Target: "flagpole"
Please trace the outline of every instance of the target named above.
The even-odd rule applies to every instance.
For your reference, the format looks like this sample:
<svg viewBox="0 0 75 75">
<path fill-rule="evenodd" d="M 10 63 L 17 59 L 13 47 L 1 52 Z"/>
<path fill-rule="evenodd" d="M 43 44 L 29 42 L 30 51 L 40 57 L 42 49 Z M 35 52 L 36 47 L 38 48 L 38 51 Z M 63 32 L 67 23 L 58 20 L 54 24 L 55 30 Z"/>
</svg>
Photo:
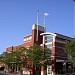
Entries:
<svg viewBox="0 0 75 75">
<path fill-rule="evenodd" d="M 38 27 L 39 15 L 39 10 L 37 10 L 37 34 L 36 41 L 38 41 Z"/>
<path fill-rule="evenodd" d="M 45 12 L 44 14 L 44 32 L 46 32 L 46 26 L 45 28 L 46 18 L 45 20 L 46 16 L 45 18 Z"/>
<path fill-rule="evenodd" d="M 46 32 L 46 16 L 50 15 L 48 13 L 44 13 L 44 32 Z"/>
</svg>

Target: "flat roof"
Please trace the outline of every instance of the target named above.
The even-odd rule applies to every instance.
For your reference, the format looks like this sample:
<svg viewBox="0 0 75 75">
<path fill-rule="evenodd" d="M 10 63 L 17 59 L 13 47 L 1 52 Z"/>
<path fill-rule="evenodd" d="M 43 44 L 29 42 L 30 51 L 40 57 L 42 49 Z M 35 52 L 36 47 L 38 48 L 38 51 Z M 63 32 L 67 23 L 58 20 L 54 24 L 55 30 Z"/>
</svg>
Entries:
<svg viewBox="0 0 75 75">
<path fill-rule="evenodd" d="M 39 34 L 42 35 L 53 35 L 53 36 L 65 39 L 69 40 L 73 38 L 60 34 L 58 33 L 56 33 L 46 32 L 44 33 Z"/>
</svg>

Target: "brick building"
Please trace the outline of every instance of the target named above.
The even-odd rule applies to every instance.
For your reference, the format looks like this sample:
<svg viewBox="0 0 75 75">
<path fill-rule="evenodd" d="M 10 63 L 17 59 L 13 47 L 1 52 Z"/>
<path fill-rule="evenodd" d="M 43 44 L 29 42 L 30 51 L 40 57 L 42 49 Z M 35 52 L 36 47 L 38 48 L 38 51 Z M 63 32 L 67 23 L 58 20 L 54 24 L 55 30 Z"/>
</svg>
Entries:
<svg viewBox="0 0 75 75">
<path fill-rule="evenodd" d="M 63 71 L 65 68 L 65 71 L 68 67 L 68 63 L 67 65 L 68 61 L 68 59 L 67 54 L 64 53 L 63 48 L 64 43 L 65 45 L 65 40 L 70 40 L 71 38 L 57 33 L 43 32 L 45 31 L 43 26 L 38 26 L 38 32 L 37 30 L 37 26 L 35 23 L 32 27 L 32 33 L 29 35 L 24 37 L 24 43 L 20 45 L 14 46 L 13 46 L 6 48 L 6 52 L 9 53 L 14 50 L 15 50 L 20 47 L 24 47 L 29 48 L 31 45 L 36 44 L 43 46 L 43 45 L 48 48 L 49 48 L 50 52 L 51 52 L 51 56 L 50 57 L 52 62 L 51 66 L 50 64 L 47 64 L 47 69 L 44 70 L 43 68 L 41 71 L 41 75 L 43 75 L 43 74 L 45 71 L 47 75 L 50 75 L 51 73 L 51 75 L 55 72 Z M 34 69 L 28 71 L 30 72 L 30 73 L 34 75 L 33 72 L 34 74 L 33 70 Z"/>
</svg>

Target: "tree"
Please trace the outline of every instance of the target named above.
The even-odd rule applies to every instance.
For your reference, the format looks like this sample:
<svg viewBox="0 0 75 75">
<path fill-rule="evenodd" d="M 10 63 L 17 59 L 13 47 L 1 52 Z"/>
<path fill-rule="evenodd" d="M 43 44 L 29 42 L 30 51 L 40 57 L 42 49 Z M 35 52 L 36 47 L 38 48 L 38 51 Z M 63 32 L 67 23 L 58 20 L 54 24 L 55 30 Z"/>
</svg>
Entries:
<svg viewBox="0 0 75 75">
<path fill-rule="evenodd" d="M 17 66 L 21 67 L 22 65 L 25 61 L 24 61 L 26 57 L 26 54 L 25 53 L 27 49 L 25 47 L 21 47 L 12 52 L 12 62 L 16 63 L 17 65 Z"/>
<path fill-rule="evenodd" d="M 50 55 L 49 54 L 49 50 L 46 48 L 44 48 L 38 45 L 34 44 L 35 45 L 30 46 L 27 52 L 27 55 L 30 62 L 33 62 L 34 68 L 35 66 L 37 73 L 39 70 L 38 71 L 36 67 L 40 67 L 46 65 L 44 64 L 47 60 L 47 59 Z"/>
<path fill-rule="evenodd" d="M 25 61 L 26 55 L 25 53 L 27 49 L 25 47 L 21 47 L 17 49 L 12 51 L 11 53 L 5 53 L 2 57 L 0 61 L 3 63 L 7 64 L 5 65 L 11 65 L 9 66 L 15 67 L 14 73 L 15 71 L 16 73 L 16 67 L 17 67 L 21 68 L 22 66 L 25 62 L 24 59 Z"/>
<path fill-rule="evenodd" d="M 7 53 L 3 56 L 1 61 L 4 62 L 5 64 L 9 65 L 9 64 L 13 64 L 13 66 L 15 65 L 15 66 L 22 67 L 23 64 L 27 63 L 28 64 L 27 61 L 30 61 L 31 63 L 33 63 L 34 66 L 35 66 L 35 68 L 37 69 L 36 67 L 38 67 L 40 69 L 41 66 L 45 66 L 45 64 L 44 63 L 47 62 L 47 59 L 50 57 L 49 50 L 47 48 L 44 48 L 40 46 L 35 44 L 29 47 L 29 49 L 26 49 L 25 47 L 20 47 L 20 48 L 18 48 L 18 49 L 14 50 L 11 53 Z M 37 70 L 37 72 L 40 70 Z M 28 60 L 26 61 L 26 60 Z M 29 67 L 30 67 L 30 66 Z"/>
<path fill-rule="evenodd" d="M 10 54 L 6 53 L 4 54 L 3 54 L 0 60 L 0 62 L 4 63 L 8 65 L 11 61 L 11 52 Z"/>
<path fill-rule="evenodd" d="M 70 60 L 73 64 L 75 67 L 75 38 L 70 39 L 72 40 L 66 41 L 65 47 L 64 45 L 64 50 L 66 54 L 67 52 L 68 56 L 69 54 Z"/>
</svg>

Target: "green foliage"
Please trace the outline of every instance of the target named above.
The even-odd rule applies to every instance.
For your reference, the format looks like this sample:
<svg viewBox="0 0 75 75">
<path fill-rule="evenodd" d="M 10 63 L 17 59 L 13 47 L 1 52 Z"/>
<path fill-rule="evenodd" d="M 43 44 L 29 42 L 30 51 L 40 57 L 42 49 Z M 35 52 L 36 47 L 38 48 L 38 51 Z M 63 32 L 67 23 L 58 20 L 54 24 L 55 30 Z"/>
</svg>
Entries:
<svg viewBox="0 0 75 75">
<path fill-rule="evenodd" d="M 69 53 L 67 54 L 71 55 L 71 59 L 70 60 L 74 65 L 75 67 L 75 38 L 72 39 L 68 41 L 66 41 L 65 48 L 64 49 L 65 53 Z"/>
<path fill-rule="evenodd" d="M 47 62 L 47 60 L 50 56 L 49 50 L 46 48 L 44 48 L 38 45 L 35 44 L 31 46 L 30 45 L 29 49 L 24 48 L 26 47 L 21 47 L 15 50 L 14 50 L 10 53 L 3 54 L 5 55 L 2 57 L 1 63 L 2 62 L 8 65 L 11 64 L 9 65 L 13 64 L 15 67 L 15 65 L 19 67 L 23 66 L 21 65 L 27 63 L 26 60 L 29 60 L 32 64 L 33 62 L 33 66 L 34 65 L 37 67 L 44 65 L 43 63 Z"/>
<path fill-rule="evenodd" d="M 1 59 L 0 61 L 8 65 L 8 64 L 12 64 L 15 65 L 15 64 L 20 67 L 23 66 L 21 65 L 25 62 L 24 59 L 26 58 L 26 54 L 25 53 L 27 49 L 25 47 L 21 47 L 16 50 L 14 50 L 10 53 L 5 53 Z"/>
<path fill-rule="evenodd" d="M 8 64 L 12 61 L 11 56 L 12 58 L 11 53 L 10 54 L 6 53 L 5 53 L 0 60 L 0 62 L 7 64 Z"/>
<path fill-rule="evenodd" d="M 47 59 L 48 55 L 45 55 L 48 53 L 48 49 L 47 48 L 43 48 L 40 46 L 35 44 L 31 46 L 30 46 L 27 52 L 27 55 L 30 61 L 34 63 L 32 64 L 39 66 L 43 65 L 42 62 L 45 62 Z"/>
</svg>

